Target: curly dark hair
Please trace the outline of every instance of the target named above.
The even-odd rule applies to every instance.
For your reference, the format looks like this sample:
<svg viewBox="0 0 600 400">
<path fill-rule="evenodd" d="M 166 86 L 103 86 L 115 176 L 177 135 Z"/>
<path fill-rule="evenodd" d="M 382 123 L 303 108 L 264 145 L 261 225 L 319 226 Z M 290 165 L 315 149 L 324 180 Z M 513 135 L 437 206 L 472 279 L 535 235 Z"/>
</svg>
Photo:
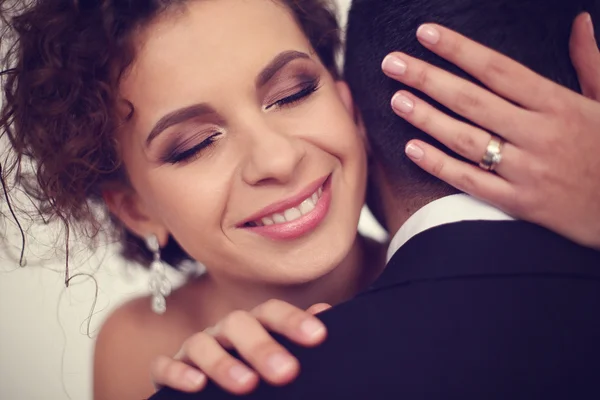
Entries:
<svg viewBox="0 0 600 400">
<path fill-rule="evenodd" d="M 1 38 L 3 47 L 10 43 L 3 60 L 3 107 L 0 113 L 0 135 L 6 134 L 16 156 L 13 168 L 17 180 L 36 203 L 44 221 L 61 220 L 67 228 L 74 227 L 92 240 L 101 231 L 108 232 L 121 242 L 123 257 L 147 265 L 151 260 L 151 255 L 140 238 L 127 231 L 114 217 L 109 217 L 101 192 L 115 183 L 127 184 L 127 175 L 120 159 L 115 133 L 124 120 L 121 106 L 126 103 L 130 111 L 125 120 L 131 117 L 134 107 L 118 96 L 119 79 L 131 64 L 135 56 L 133 34 L 162 14 L 184 6 L 189 0 L 6 0 L 0 12 L 4 26 Z M 290 9 L 324 65 L 337 79 L 336 56 L 341 46 L 340 33 L 333 6 L 326 0 L 270 0 L 280 2 Z M 162 258 L 174 267 L 189 257 L 172 238 L 162 252 Z M 31 162 L 36 170 L 28 177 L 21 167 L 24 161 Z"/>
</svg>

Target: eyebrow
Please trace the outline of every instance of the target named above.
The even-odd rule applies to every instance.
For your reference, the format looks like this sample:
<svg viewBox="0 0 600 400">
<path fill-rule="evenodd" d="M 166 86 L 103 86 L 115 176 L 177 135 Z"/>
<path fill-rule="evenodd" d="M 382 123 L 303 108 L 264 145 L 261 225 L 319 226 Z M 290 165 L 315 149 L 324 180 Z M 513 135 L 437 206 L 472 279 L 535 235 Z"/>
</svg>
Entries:
<svg viewBox="0 0 600 400">
<path fill-rule="evenodd" d="M 198 104 L 179 109 L 164 116 L 157 122 L 150 132 L 146 140 L 146 146 L 149 146 L 152 141 L 162 132 L 172 126 L 179 124 L 188 120 L 210 114 L 218 114 L 212 107 L 205 103 Z M 298 51 L 284 51 L 276 56 L 258 75 L 255 83 L 257 87 L 263 86 L 267 83 L 284 67 L 293 60 L 300 59 L 311 59 L 308 54 Z"/>
<path fill-rule="evenodd" d="M 191 119 L 210 114 L 216 114 L 215 110 L 205 103 L 201 103 L 176 110 L 162 117 L 155 125 L 152 129 L 146 140 L 146 147 L 162 132 L 168 128 Z"/>
<path fill-rule="evenodd" d="M 256 86 L 259 87 L 263 86 L 270 80 L 286 65 L 292 61 L 300 58 L 305 59 L 310 59 L 309 55 L 303 52 L 297 51 L 285 51 L 276 56 L 262 71 L 258 76 L 256 80 Z"/>
</svg>

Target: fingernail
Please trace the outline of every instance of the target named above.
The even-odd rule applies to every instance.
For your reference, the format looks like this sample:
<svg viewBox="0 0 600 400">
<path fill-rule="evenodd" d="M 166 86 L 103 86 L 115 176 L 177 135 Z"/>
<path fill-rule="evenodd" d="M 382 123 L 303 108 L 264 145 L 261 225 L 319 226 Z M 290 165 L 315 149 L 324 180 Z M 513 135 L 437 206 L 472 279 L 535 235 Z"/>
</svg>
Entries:
<svg viewBox="0 0 600 400">
<path fill-rule="evenodd" d="M 427 43 L 434 45 L 439 41 L 440 37 L 440 33 L 437 29 L 430 25 L 424 24 L 419 27 L 417 31 L 417 37 Z"/>
<path fill-rule="evenodd" d="M 423 157 L 424 155 L 424 151 L 418 146 L 412 143 L 410 143 L 406 146 L 405 150 L 405 154 L 406 153 L 408 157 L 416 161 L 420 161 Z"/>
<path fill-rule="evenodd" d="M 252 372 L 251 372 L 246 368 L 239 365 L 234 365 L 234 366 L 230 368 L 229 372 L 231 377 L 239 384 L 244 384 L 251 380 L 253 376 Z"/>
<path fill-rule="evenodd" d="M 392 107 L 398 112 L 406 114 L 411 112 L 414 108 L 414 104 L 412 100 L 403 95 L 398 93 L 398 94 L 394 95 L 392 99 Z"/>
<path fill-rule="evenodd" d="M 187 371 L 186 371 L 184 375 L 184 379 L 193 387 L 197 387 L 201 385 L 204 381 L 206 378 L 204 374 L 196 370 L 191 369 Z"/>
<path fill-rule="evenodd" d="M 311 319 L 308 319 L 301 323 L 301 329 L 304 334 L 310 338 L 315 338 L 321 335 L 325 329 L 322 324 L 318 322 Z"/>
<path fill-rule="evenodd" d="M 293 360 L 289 357 L 285 355 L 280 353 L 276 353 L 269 357 L 267 362 L 270 369 L 274 372 L 279 375 L 283 375 L 287 373 L 294 368 L 294 364 Z"/>
<path fill-rule="evenodd" d="M 386 72 L 392 75 L 403 75 L 407 68 L 407 64 L 402 60 L 396 56 L 389 55 L 384 58 L 382 65 L 382 69 Z"/>
<path fill-rule="evenodd" d="M 586 21 L 588 25 L 591 36 L 595 38 L 595 35 L 593 23 L 591 16 L 588 12 L 586 16 Z"/>
</svg>

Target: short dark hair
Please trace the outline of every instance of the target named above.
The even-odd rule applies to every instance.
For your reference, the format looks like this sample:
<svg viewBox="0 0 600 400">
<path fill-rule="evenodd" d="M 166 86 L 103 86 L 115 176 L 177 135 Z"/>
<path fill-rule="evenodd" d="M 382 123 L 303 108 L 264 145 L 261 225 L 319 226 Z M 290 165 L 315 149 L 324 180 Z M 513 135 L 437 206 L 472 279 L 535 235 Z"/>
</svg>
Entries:
<svg viewBox="0 0 600 400">
<path fill-rule="evenodd" d="M 582 11 L 588 11 L 596 21 L 600 21 L 600 0 L 354 0 L 348 19 L 344 76 L 351 89 L 357 106 L 361 111 L 372 148 L 393 184 L 401 195 L 430 196 L 432 188 L 439 195 L 444 195 L 449 186 L 419 168 L 404 155 L 404 147 L 410 139 L 421 139 L 447 151 L 444 146 L 393 113 L 390 106 L 390 100 L 396 91 L 409 88 L 385 76 L 379 68 L 383 59 L 390 51 L 401 51 L 475 82 L 466 73 L 429 51 L 416 40 L 416 30 L 422 23 L 431 22 L 446 26 L 507 55 L 546 77 L 574 90 L 580 91 L 576 74 L 569 57 L 568 41 L 573 20 Z M 416 94 L 454 117 L 458 116 L 421 93 Z"/>
</svg>

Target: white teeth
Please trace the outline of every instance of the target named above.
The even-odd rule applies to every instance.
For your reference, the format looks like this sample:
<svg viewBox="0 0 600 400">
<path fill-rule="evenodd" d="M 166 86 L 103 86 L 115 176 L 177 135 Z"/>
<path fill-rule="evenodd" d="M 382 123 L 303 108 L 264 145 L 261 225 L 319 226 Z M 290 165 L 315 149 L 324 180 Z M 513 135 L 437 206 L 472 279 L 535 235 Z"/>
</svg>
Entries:
<svg viewBox="0 0 600 400">
<path fill-rule="evenodd" d="M 315 204 L 318 202 L 319 196 L 316 192 L 315 192 L 312 196 L 311 198 L 314 205 Z"/>
<path fill-rule="evenodd" d="M 284 223 L 286 222 L 286 218 L 281 214 L 273 214 L 273 216 L 272 217 L 275 224 L 279 224 Z"/>
<path fill-rule="evenodd" d="M 284 213 L 284 216 L 287 222 L 290 222 L 299 218 L 303 215 L 302 214 L 297 208 L 289 208 L 291 209 L 287 209 Z"/>
<path fill-rule="evenodd" d="M 280 224 L 293 221 L 313 211 L 317 204 L 323 193 L 322 186 L 316 192 L 302 202 L 299 206 L 288 209 L 281 213 L 275 213 L 269 217 L 265 217 L 260 220 L 260 222 L 254 222 L 259 226 L 267 226 L 276 224 Z"/>
<path fill-rule="evenodd" d="M 309 198 L 305 200 L 300 204 L 299 209 L 302 215 L 305 215 L 314 210 L 315 206 L 315 202 L 313 202 L 312 198 Z"/>
</svg>

